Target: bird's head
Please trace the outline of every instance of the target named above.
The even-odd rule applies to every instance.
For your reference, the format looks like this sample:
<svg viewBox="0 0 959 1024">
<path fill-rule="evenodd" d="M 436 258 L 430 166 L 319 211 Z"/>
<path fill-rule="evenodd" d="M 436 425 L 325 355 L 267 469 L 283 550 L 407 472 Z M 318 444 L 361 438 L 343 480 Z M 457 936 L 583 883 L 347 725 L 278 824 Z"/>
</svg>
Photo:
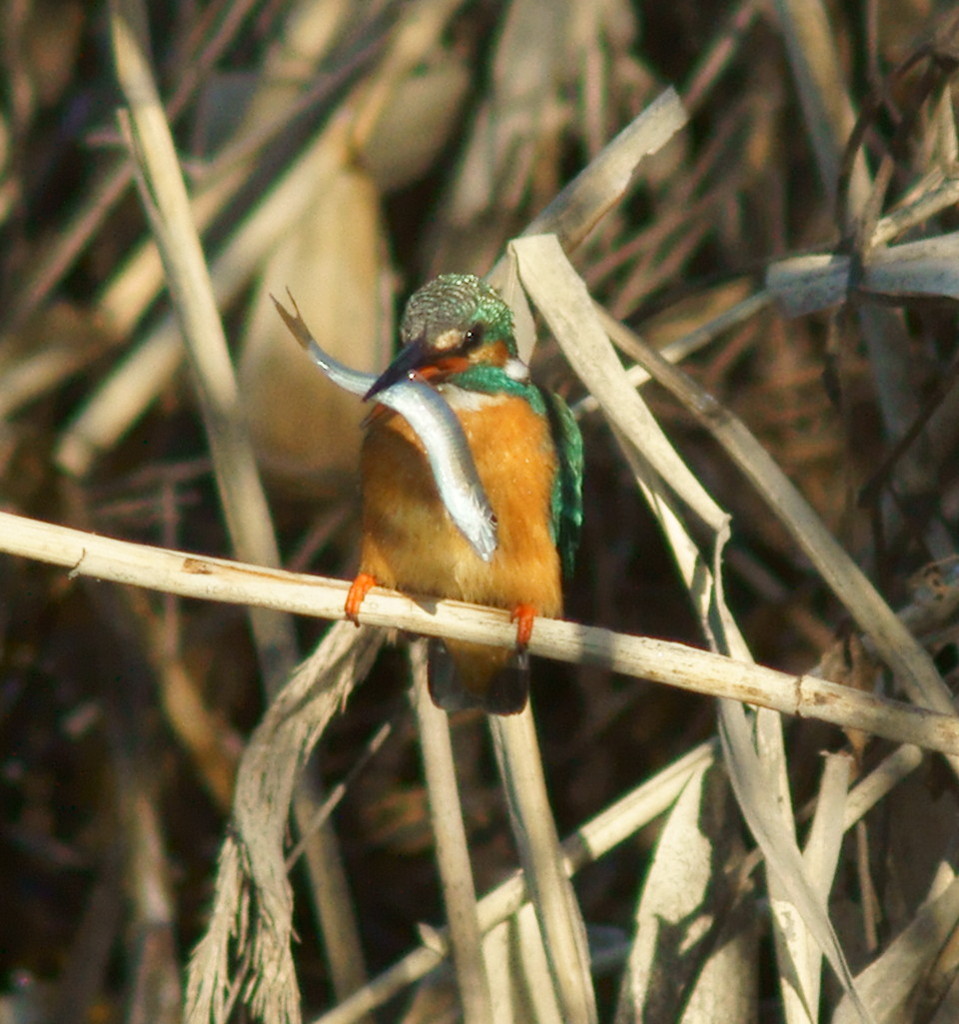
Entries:
<svg viewBox="0 0 959 1024">
<path fill-rule="evenodd" d="M 400 336 L 404 346 L 390 365 L 375 382 L 363 398 L 369 399 L 394 384 L 409 377 L 418 377 L 432 384 L 440 384 L 476 368 L 488 367 L 492 370 L 501 370 L 514 379 L 525 379 L 526 367 L 519 359 L 513 332 L 512 311 L 494 289 L 473 275 L 449 274 L 438 277 L 415 292 L 407 303 L 400 326 Z"/>
</svg>

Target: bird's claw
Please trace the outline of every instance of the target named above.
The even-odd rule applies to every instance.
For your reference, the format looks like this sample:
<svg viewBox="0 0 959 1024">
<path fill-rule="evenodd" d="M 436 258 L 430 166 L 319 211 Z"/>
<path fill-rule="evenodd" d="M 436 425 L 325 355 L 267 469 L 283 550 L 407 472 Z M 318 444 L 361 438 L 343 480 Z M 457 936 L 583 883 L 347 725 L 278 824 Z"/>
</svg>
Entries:
<svg viewBox="0 0 959 1024">
<path fill-rule="evenodd" d="M 528 647 L 532 634 L 534 622 L 537 612 L 537 608 L 531 604 L 522 603 L 517 605 L 511 613 L 511 622 L 517 622 L 517 650 L 524 651 Z"/>
<path fill-rule="evenodd" d="M 359 622 L 358 618 L 361 606 L 367 594 L 376 584 L 376 579 L 370 573 L 359 572 L 350 586 L 345 605 L 345 616 L 359 627 Z"/>
</svg>

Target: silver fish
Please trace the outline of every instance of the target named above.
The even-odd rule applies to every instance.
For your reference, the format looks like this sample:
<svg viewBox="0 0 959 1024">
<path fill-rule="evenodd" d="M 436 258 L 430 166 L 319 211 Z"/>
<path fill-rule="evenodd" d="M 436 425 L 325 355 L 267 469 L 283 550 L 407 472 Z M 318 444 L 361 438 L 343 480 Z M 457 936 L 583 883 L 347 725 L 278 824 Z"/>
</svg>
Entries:
<svg viewBox="0 0 959 1024">
<path fill-rule="evenodd" d="M 410 377 L 377 393 L 376 400 L 399 414 L 407 421 L 422 443 L 442 501 L 452 520 L 479 557 L 486 562 L 491 560 L 497 547 L 496 521 L 487 496 L 478 475 L 469 446 L 458 419 L 441 394 L 421 380 Z M 321 348 L 307 328 L 291 295 L 295 316 L 291 314 L 273 297 L 274 304 L 290 331 L 330 381 L 348 392 L 361 396 L 365 395 L 377 379 L 376 375 L 352 370 L 329 355 Z"/>
</svg>

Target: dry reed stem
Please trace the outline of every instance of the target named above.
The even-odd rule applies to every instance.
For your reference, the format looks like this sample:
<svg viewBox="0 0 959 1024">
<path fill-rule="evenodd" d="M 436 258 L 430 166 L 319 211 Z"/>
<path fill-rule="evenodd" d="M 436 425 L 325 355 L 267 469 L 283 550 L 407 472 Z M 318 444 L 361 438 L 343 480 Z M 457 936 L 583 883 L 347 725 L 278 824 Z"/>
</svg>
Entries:
<svg viewBox="0 0 959 1024">
<path fill-rule="evenodd" d="M 132 0 L 114 0 L 110 10 L 118 77 L 128 104 L 129 138 L 144 201 L 193 369 L 208 435 L 222 504 L 234 545 L 240 556 L 268 565 L 279 563 L 279 554 L 257 468 L 240 416 L 238 392 L 226 341 L 167 122 L 152 76 L 145 33 L 146 13 L 142 3 Z M 256 617 L 254 623 L 267 670 L 267 686 L 275 670 L 264 652 L 271 649 L 283 659 L 279 667 L 283 676 L 295 660 L 292 633 L 289 623 L 279 619 Z"/>
<path fill-rule="evenodd" d="M 55 454 L 56 463 L 65 471 L 79 478 L 88 474 L 98 456 L 111 449 L 168 382 L 183 360 L 182 339 L 171 316 L 145 334 L 131 353 L 119 361 L 62 433 Z M 225 307 L 248 282 L 269 251 L 277 244 L 284 232 L 301 219 L 316 176 L 323 173 L 328 160 L 324 143 L 325 135 L 322 131 L 277 181 L 271 191 L 238 226 L 225 246 L 211 261 L 210 274 L 217 304 Z"/>
<path fill-rule="evenodd" d="M 715 762 L 717 743 L 707 742 L 697 747 L 614 803 L 562 842 L 569 874 L 598 859 L 670 808 L 693 776 Z M 416 948 L 349 998 L 314 1020 L 311 1024 L 352 1024 L 432 971 L 446 954 L 445 928 L 433 933 L 430 945 Z M 922 762 L 922 752 L 915 746 L 903 746 L 884 760 L 849 792 L 845 805 L 843 831 L 851 829 Z M 508 880 L 480 899 L 478 909 L 481 927 L 487 932 L 517 913 L 527 896 L 523 872 L 519 870 Z M 760 859 L 758 852 L 750 858 L 754 866 Z"/>
<path fill-rule="evenodd" d="M 930 658 L 897 619 L 867 577 L 837 541 L 828 532 L 810 505 L 740 420 L 619 323 L 605 317 L 605 323 L 610 332 L 630 346 L 630 351 L 641 359 L 650 375 L 672 391 L 717 439 L 816 566 L 821 575 L 867 635 L 871 636 L 880 654 L 895 671 L 915 701 L 949 714 L 955 712 L 952 700 Z"/>
<path fill-rule="evenodd" d="M 547 791 L 531 707 L 529 703 L 524 711 L 514 716 L 490 716 L 489 722 L 513 831 L 540 931 L 560 1015 L 569 1024 L 592 1024 L 598 1020 L 585 927 L 574 892 L 563 869 L 561 851 Z"/>
<path fill-rule="evenodd" d="M 768 668 L 740 664 L 724 657 L 680 644 L 557 620 L 537 619 L 530 645 L 531 654 L 567 662 L 599 665 L 620 673 L 716 697 L 724 697 L 802 717 L 855 728 L 899 742 L 959 756 L 959 721 L 954 717 L 886 699 L 806 675 L 790 675 Z M 154 589 L 183 596 L 266 608 L 329 619 L 342 619 L 349 582 L 307 575 L 122 541 L 0 512 L 0 551 L 67 567 L 72 574 Z M 363 623 L 421 634 L 512 647 L 515 643 L 515 629 L 506 612 L 426 597 L 410 597 L 374 588 L 364 603 L 360 618 Z"/>
<path fill-rule="evenodd" d="M 715 743 L 705 743 L 691 751 L 616 802 L 563 841 L 564 869 L 570 876 L 585 865 L 598 859 L 667 809 L 679 795 L 693 773 L 715 761 Z M 353 1024 L 361 1015 L 374 1009 L 431 971 L 445 954 L 445 929 L 434 934 L 432 946 L 415 949 L 353 996 L 315 1020 L 312 1024 Z M 520 870 L 505 882 L 481 898 L 477 907 L 482 930 L 487 933 L 518 913 L 528 898 L 524 873 Z"/>
<path fill-rule="evenodd" d="M 413 682 L 412 698 L 417 721 L 438 868 L 441 882 L 450 948 L 455 969 L 465 1024 L 494 1024 L 490 982 L 483 953 L 476 898 L 467 840 L 455 771 L 448 715 L 434 705 L 428 693 L 426 641 L 419 641 L 409 648 Z"/>
<path fill-rule="evenodd" d="M 192 954 L 188 976 L 185 1020 L 198 1024 L 227 1020 L 236 989 L 241 986 L 252 1012 L 267 1021 L 295 1022 L 300 1019 L 300 996 L 291 948 L 293 898 L 283 851 L 291 804 L 302 768 L 322 731 L 372 664 L 383 638 L 373 630 L 358 630 L 342 622 L 332 628 L 314 653 L 298 667 L 269 708 L 248 745 L 240 764 L 234 807 L 234 825 L 221 850 L 210 927 Z M 304 819 L 304 831 L 312 822 Z"/>
<path fill-rule="evenodd" d="M 242 415 L 237 385 L 220 317 L 167 120 L 154 82 L 149 55 L 146 9 L 141 0 L 111 0 L 110 20 L 117 75 L 127 106 L 121 121 L 126 130 L 141 194 L 162 263 L 193 374 L 214 465 L 214 473 L 232 547 L 241 555 L 265 565 L 279 564 L 279 553 L 270 513 Z M 305 860 L 312 874 L 312 896 L 324 934 L 337 987 L 345 995 L 364 981 L 362 951 L 333 830 L 328 822 L 316 832 Z M 291 618 L 275 611 L 251 608 L 248 613 L 266 692 L 275 694 L 296 663 L 296 642 Z M 297 795 L 295 810 L 304 827 L 311 820 L 317 801 L 303 783 Z M 282 969 L 271 988 L 259 993 L 267 1005 L 287 979 Z M 298 1004 L 299 991 L 278 994 L 289 1005 Z M 287 904 L 279 900 L 275 914 L 282 914 Z M 265 955 L 271 963 L 283 953 Z"/>
</svg>

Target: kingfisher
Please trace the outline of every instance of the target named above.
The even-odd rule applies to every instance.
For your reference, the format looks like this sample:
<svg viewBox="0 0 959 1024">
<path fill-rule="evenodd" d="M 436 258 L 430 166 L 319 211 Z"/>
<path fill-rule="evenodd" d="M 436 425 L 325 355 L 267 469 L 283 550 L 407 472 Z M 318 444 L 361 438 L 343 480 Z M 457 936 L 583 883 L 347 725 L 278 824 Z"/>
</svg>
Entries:
<svg viewBox="0 0 959 1024">
<path fill-rule="evenodd" d="M 522 711 L 528 699 L 528 647 L 536 616 L 557 617 L 562 614 L 562 578 L 572 570 L 582 519 L 583 444 L 577 424 L 563 398 L 532 383 L 527 365 L 518 356 L 511 309 L 491 286 L 472 274 L 444 274 L 412 294 L 400 322 L 400 353 L 366 392 L 367 401 L 408 377 L 425 382 L 442 396 L 459 421 L 495 521 L 496 543 L 491 553 L 478 551 L 455 525 L 441 499 L 423 442 L 402 416 L 378 404 L 367 418 L 361 456 L 362 534 L 359 571 L 350 588 L 344 611 L 356 623 L 363 600 L 373 586 L 497 607 L 509 611 L 517 627 L 515 651 L 462 641 L 430 640 L 428 680 L 433 702 L 447 711 L 479 706 L 489 713 L 505 715 Z"/>
</svg>

